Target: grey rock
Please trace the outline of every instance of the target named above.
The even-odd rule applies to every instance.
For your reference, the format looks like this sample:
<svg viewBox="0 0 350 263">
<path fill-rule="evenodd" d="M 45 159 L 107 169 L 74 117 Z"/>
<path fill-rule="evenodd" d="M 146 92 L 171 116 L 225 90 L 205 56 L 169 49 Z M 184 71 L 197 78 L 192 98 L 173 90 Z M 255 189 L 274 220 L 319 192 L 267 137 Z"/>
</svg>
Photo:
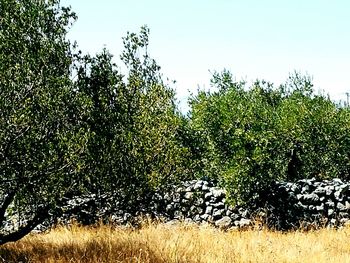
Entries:
<svg viewBox="0 0 350 263">
<path fill-rule="evenodd" d="M 200 218 L 204 221 L 209 221 L 209 219 L 211 216 L 211 215 L 204 213 L 206 214 L 201 215 Z"/>
<path fill-rule="evenodd" d="M 323 203 L 321 205 L 317 206 L 316 205 L 316 210 L 319 212 L 321 212 L 325 210 L 325 207 Z"/>
<path fill-rule="evenodd" d="M 207 206 L 205 212 L 205 214 L 207 214 L 211 215 L 213 211 L 213 207 L 211 206 Z"/>
<path fill-rule="evenodd" d="M 310 193 L 312 194 L 305 194 L 303 197 L 303 201 L 304 199 L 305 203 L 312 204 L 314 204 L 320 201 L 318 200 L 320 199 L 318 195 L 314 193 Z"/>
<path fill-rule="evenodd" d="M 303 204 L 303 203 L 299 201 L 296 205 L 296 207 L 303 210 L 307 210 L 308 208 L 308 206 Z"/>
<path fill-rule="evenodd" d="M 232 213 L 231 216 L 230 216 L 233 221 L 236 221 L 241 218 L 241 215 L 237 213 Z"/>
<path fill-rule="evenodd" d="M 327 196 L 331 196 L 334 190 L 334 186 L 325 186 L 326 194 Z"/>
<path fill-rule="evenodd" d="M 342 180 L 338 178 L 334 178 L 333 180 L 332 178 L 332 182 L 339 185 L 343 184 L 343 181 Z"/>
<path fill-rule="evenodd" d="M 338 221 L 341 222 L 339 223 L 343 225 L 348 223 L 350 221 L 349 218 L 342 218 Z"/>
<path fill-rule="evenodd" d="M 226 216 L 231 216 L 233 212 L 231 210 L 227 209 L 226 212 Z"/>
<path fill-rule="evenodd" d="M 313 205 L 309 205 L 308 210 L 312 212 L 313 212 L 317 211 L 317 207 Z"/>
<path fill-rule="evenodd" d="M 174 217 L 175 219 L 179 219 L 183 217 L 183 213 L 181 211 L 177 210 L 175 211 L 174 212 Z"/>
<path fill-rule="evenodd" d="M 326 193 L 326 189 L 322 187 L 317 187 L 314 191 L 315 194 L 320 195 L 325 195 Z"/>
<path fill-rule="evenodd" d="M 336 225 L 337 221 L 337 220 L 333 218 L 333 219 L 330 220 L 330 225 Z"/>
<path fill-rule="evenodd" d="M 335 193 L 334 191 L 334 196 L 337 201 L 342 201 L 343 200 L 342 195 L 342 193 L 340 189 L 338 189 Z"/>
<path fill-rule="evenodd" d="M 338 210 L 342 212 L 347 211 L 347 209 L 346 205 L 341 203 L 342 202 L 338 202 L 336 207 L 337 207 Z"/>
<path fill-rule="evenodd" d="M 350 217 L 349 213 L 345 212 L 339 212 L 338 217 L 341 218 L 349 218 Z"/>
<path fill-rule="evenodd" d="M 176 193 L 180 193 L 184 191 L 184 188 L 182 187 L 178 187 L 175 191 Z"/>
<path fill-rule="evenodd" d="M 213 188 L 211 191 L 214 197 L 216 198 L 225 197 L 225 191 L 219 188 Z"/>
<path fill-rule="evenodd" d="M 184 196 L 185 199 L 190 200 L 193 198 L 194 194 L 193 192 L 186 192 Z"/>
<path fill-rule="evenodd" d="M 203 186 L 203 181 L 199 180 L 198 182 L 197 180 L 197 184 L 196 182 L 193 188 L 195 190 L 201 190 Z"/>
<path fill-rule="evenodd" d="M 242 219 L 238 221 L 238 226 L 241 228 L 247 227 L 251 224 L 251 220 L 249 219 L 242 218 Z"/>
<path fill-rule="evenodd" d="M 226 229 L 227 228 L 230 226 L 232 221 L 230 217 L 226 216 L 225 216 L 220 219 L 216 221 L 215 222 L 215 226 L 217 226 L 217 227 Z"/>
<path fill-rule="evenodd" d="M 195 204 L 198 206 L 202 206 L 206 203 L 205 202 L 203 198 L 198 198 L 197 200 L 196 198 Z"/>
<path fill-rule="evenodd" d="M 198 223 L 202 221 L 201 216 L 197 214 L 197 216 L 196 214 L 193 218 L 193 221 Z"/>
<path fill-rule="evenodd" d="M 202 187 L 202 191 L 204 192 L 208 192 L 209 190 L 209 186 L 206 184 L 205 183 Z"/>
<path fill-rule="evenodd" d="M 175 192 L 177 193 L 174 193 L 173 198 L 173 202 L 179 203 L 181 198 L 181 196 L 179 192 Z"/>
<path fill-rule="evenodd" d="M 176 219 L 172 219 L 174 220 L 171 220 L 165 223 L 165 225 L 170 227 L 177 226 L 180 224 L 180 221 Z"/>
<path fill-rule="evenodd" d="M 187 206 L 182 206 L 180 210 L 181 210 L 181 213 L 182 211 L 185 215 L 189 210 L 189 207 Z"/>
<path fill-rule="evenodd" d="M 326 206 L 327 204 L 327 207 L 332 208 L 336 207 L 335 206 L 335 204 L 332 200 L 328 199 L 325 203 Z"/>
<path fill-rule="evenodd" d="M 172 204 L 168 204 L 166 207 L 166 209 L 165 209 L 167 213 L 168 213 L 172 212 L 174 208 Z"/>
<path fill-rule="evenodd" d="M 212 192 L 207 192 L 209 193 L 206 193 L 204 197 L 206 201 L 210 200 L 212 198 L 213 194 Z"/>
<path fill-rule="evenodd" d="M 193 192 L 194 190 L 194 185 L 191 185 L 185 188 L 185 192 Z"/>
<path fill-rule="evenodd" d="M 246 218 L 250 217 L 249 216 L 249 211 L 246 209 L 242 208 L 241 207 L 238 211 L 241 216 L 241 217 Z"/>
<path fill-rule="evenodd" d="M 218 209 L 214 210 L 212 215 L 215 221 L 216 220 L 220 218 L 224 215 L 224 210 L 221 210 Z"/>
<path fill-rule="evenodd" d="M 330 216 L 334 215 L 334 210 L 332 209 L 328 209 L 328 214 L 327 212 L 328 216 Z"/>
<path fill-rule="evenodd" d="M 310 189 L 309 185 L 308 184 L 304 186 L 303 185 L 301 192 L 303 194 L 309 193 Z"/>
</svg>

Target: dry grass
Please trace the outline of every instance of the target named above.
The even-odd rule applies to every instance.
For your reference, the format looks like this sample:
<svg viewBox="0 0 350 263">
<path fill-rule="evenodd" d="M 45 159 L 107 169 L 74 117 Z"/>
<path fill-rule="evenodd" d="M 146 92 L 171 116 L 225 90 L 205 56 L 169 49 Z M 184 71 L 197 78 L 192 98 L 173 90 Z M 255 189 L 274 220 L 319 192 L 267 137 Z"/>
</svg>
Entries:
<svg viewBox="0 0 350 263">
<path fill-rule="evenodd" d="M 165 262 L 261 262 L 350 262 L 350 227 L 339 230 L 324 229 L 317 231 L 302 232 L 300 231 L 285 233 L 264 230 L 232 231 L 224 232 L 209 227 L 185 226 L 168 226 L 160 224 L 146 226 L 140 229 L 134 230 L 104 226 L 86 228 L 75 226 L 68 228 L 60 227 L 46 234 L 33 234 L 15 243 L 6 244 L 0 248 L 0 262 L 113 262 L 150 262 L 154 263 Z"/>
</svg>

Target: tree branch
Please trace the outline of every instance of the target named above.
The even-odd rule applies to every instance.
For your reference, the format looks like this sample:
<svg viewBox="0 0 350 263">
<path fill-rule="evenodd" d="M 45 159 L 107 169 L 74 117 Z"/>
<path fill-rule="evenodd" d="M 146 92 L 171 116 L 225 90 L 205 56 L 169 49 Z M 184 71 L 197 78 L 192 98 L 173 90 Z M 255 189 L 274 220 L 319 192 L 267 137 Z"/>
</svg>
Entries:
<svg viewBox="0 0 350 263">
<path fill-rule="evenodd" d="M 32 220 L 28 221 L 28 223 L 24 226 L 20 227 L 17 231 L 7 234 L 4 235 L 0 234 L 0 245 L 2 245 L 9 242 L 13 242 L 17 241 L 25 236 L 31 232 L 35 227 L 41 223 L 49 216 L 49 211 L 50 207 L 49 205 L 39 210 Z"/>
</svg>

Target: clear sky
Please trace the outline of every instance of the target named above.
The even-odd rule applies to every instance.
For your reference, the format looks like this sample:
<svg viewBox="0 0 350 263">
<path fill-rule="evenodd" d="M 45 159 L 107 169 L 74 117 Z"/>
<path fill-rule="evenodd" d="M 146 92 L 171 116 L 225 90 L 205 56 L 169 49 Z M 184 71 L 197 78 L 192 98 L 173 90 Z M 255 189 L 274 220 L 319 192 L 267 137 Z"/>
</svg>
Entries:
<svg viewBox="0 0 350 263">
<path fill-rule="evenodd" d="M 295 70 L 307 73 L 313 77 L 316 91 L 323 90 L 335 100 L 346 99 L 346 92 L 350 92 L 350 0 L 198 0 L 61 0 L 62 5 L 71 7 L 78 14 L 78 19 L 71 29 L 68 38 L 77 41 L 80 49 L 84 52 L 95 54 L 105 47 L 118 58 L 122 49 L 122 38 L 127 31 L 138 32 L 142 25 L 147 25 L 150 29 L 150 40 L 149 53 L 160 64 L 164 76 L 177 81 L 175 85 L 178 97 L 183 102 L 190 92 L 195 92 L 198 87 L 209 89 L 210 71 L 220 71 L 226 68 L 239 80 L 243 79 L 249 82 L 258 78 L 273 82 L 277 85 L 285 81 L 290 73 Z M 182 102 L 182 109 L 187 109 Z"/>
</svg>

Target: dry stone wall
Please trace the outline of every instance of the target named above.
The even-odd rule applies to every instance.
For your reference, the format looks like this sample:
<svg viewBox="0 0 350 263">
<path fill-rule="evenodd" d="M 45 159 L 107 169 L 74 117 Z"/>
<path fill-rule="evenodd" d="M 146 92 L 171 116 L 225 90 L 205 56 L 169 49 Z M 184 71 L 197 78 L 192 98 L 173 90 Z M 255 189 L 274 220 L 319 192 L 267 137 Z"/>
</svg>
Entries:
<svg viewBox="0 0 350 263">
<path fill-rule="evenodd" d="M 320 181 L 313 179 L 306 179 L 295 182 L 274 182 L 266 192 L 261 194 L 262 198 L 247 206 L 238 206 L 234 207 L 227 204 L 225 191 L 212 182 L 205 180 L 195 180 L 185 182 L 164 192 L 160 191 L 155 194 L 147 204 L 140 205 L 140 209 L 135 213 L 125 210 L 114 210 L 112 214 L 107 208 L 111 206 L 106 199 L 103 204 L 96 204 L 94 197 L 80 197 L 71 201 L 71 206 L 76 206 L 80 203 L 74 214 L 62 215 L 62 221 L 74 217 L 80 222 L 86 224 L 93 223 L 100 218 L 108 218 L 108 222 L 120 224 L 126 224 L 132 222 L 137 222 L 136 218 L 141 215 L 147 215 L 153 218 L 159 218 L 170 224 L 176 222 L 183 221 L 189 223 L 208 223 L 221 228 L 242 228 L 259 223 L 277 229 L 286 229 L 306 227 L 340 226 L 350 221 L 350 184 L 339 179 Z M 65 210 L 73 210 L 69 208 Z"/>
</svg>

